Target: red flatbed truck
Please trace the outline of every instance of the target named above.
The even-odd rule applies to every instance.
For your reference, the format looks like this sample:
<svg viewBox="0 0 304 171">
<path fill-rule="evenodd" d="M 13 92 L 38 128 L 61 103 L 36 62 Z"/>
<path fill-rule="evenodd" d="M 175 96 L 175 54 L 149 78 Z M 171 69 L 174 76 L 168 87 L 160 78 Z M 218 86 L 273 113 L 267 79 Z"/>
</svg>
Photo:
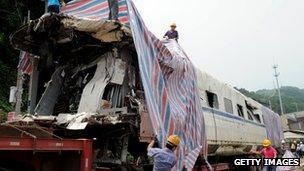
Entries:
<svg viewBox="0 0 304 171">
<path fill-rule="evenodd" d="M 62 138 L 54 134 L 52 130 L 37 126 L 38 125 L 26 125 L 20 124 L 4 124 L 0 125 L 0 171 L 92 171 L 90 170 L 99 171 L 111 171 L 111 167 L 92 167 L 94 158 L 94 154 L 93 139 L 82 139 Z M 213 164 L 212 166 L 214 171 L 229 170 L 229 163 Z M 142 138 L 148 138 L 151 131 L 146 125 L 141 133 Z M 199 168 L 194 168 L 193 171 L 208 171 L 207 167 L 204 166 Z M 144 116 L 141 120 L 145 120 Z"/>
<path fill-rule="evenodd" d="M 57 171 L 68 170 L 91 171 L 92 159 L 92 144 L 91 140 L 83 139 L 71 140 L 73 139 L 51 139 L 29 138 L 0 138 L 0 160 L 3 160 L 7 162 L 7 166 L 6 170 L 17 170 L 21 169 L 30 170 Z M 23 162 L 26 165 L 22 165 Z"/>
<path fill-rule="evenodd" d="M 9 171 L 79 171 L 92 171 L 92 140 L 86 139 L 63 139 L 45 131 L 40 128 L 32 132 L 28 132 L 23 130 L 19 127 L 4 125 L 0 125 L 0 170 Z"/>
</svg>

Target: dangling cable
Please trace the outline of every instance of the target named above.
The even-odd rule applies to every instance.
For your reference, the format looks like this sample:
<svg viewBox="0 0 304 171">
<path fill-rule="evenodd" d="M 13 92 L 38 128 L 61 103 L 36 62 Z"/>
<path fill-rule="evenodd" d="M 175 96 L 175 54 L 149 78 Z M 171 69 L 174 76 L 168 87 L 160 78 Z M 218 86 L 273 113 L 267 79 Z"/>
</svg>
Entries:
<svg viewBox="0 0 304 171">
<path fill-rule="evenodd" d="M 207 156 L 203 155 L 205 156 L 203 157 L 205 161 L 205 162 L 207 165 L 208 171 L 213 171 L 213 169 L 209 162 L 208 163 Z"/>
</svg>

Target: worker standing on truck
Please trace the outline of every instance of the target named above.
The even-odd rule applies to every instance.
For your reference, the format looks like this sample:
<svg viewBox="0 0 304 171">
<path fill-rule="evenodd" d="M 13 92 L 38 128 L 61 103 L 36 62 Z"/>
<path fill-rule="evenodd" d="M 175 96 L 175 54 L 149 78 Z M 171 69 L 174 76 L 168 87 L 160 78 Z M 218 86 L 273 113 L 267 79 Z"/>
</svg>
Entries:
<svg viewBox="0 0 304 171">
<path fill-rule="evenodd" d="M 171 29 L 167 31 L 163 37 L 163 38 L 170 39 L 175 39 L 177 42 L 179 37 L 177 30 L 176 32 L 176 25 L 177 24 L 173 23 L 170 25 Z"/>
<path fill-rule="evenodd" d="M 178 146 L 180 142 L 180 140 L 178 136 L 176 135 L 171 135 L 167 138 L 166 147 L 162 149 L 158 148 L 153 148 L 156 142 L 156 140 L 152 140 L 148 146 L 147 150 L 148 152 L 148 156 L 153 157 L 154 161 L 154 164 L 153 171 L 169 171 L 175 166 L 176 162 L 176 157 L 174 153 L 175 150 Z"/>
<path fill-rule="evenodd" d="M 277 156 L 277 152 L 271 145 L 271 141 L 268 139 L 264 139 L 262 143 L 263 148 L 259 151 L 251 151 L 251 152 L 256 154 L 261 155 L 265 158 L 276 158 Z M 274 166 L 264 166 L 263 169 L 263 171 L 275 171 L 276 169 L 276 167 Z"/>
<path fill-rule="evenodd" d="M 48 0 L 48 5 L 47 3 L 48 7 L 48 12 L 59 13 L 60 11 L 60 7 L 62 3 L 63 6 L 65 6 L 65 4 L 63 0 L 61 0 L 61 4 L 60 3 L 59 0 Z"/>
</svg>

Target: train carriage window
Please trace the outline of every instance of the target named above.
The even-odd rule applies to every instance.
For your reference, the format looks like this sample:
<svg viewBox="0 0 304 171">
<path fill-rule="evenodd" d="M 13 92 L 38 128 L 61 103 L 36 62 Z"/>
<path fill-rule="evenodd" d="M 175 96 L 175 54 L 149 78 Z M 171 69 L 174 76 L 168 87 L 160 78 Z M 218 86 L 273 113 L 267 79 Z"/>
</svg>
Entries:
<svg viewBox="0 0 304 171">
<path fill-rule="evenodd" d="M 253 117 L 254 119 L 253 113 L 249 110 L 247 108 L 247 111 L 248 119 L 252 121 L 254 120 Z"/>
<path fill-rule="evenodd" d="M 255 118 L 257 121 L 257 122 L 261 123 L 260 115 L 258 114 L 254 114 Z"/>
<path fill-rule="evenodd" d="M 247 110 L 248 118 L 250 120 L 261 123 L 261 121 L 259 115 L 254 113 L 257 108 L 258 107 L 256 107 L 248 102 L 249 101 L 245 101 Z"/>
<path fill-rule="evenodd" d="M 224 98 L 225 111 L 232 114 L 233 113 L 233 109 L 232 102 L 230 99 L 226 98 Z"/>
<path fill-rule="evenodd" d="M 208 91 L 206 91 L 208 102 L 209 107 L 219 109 L 219 107 L 218 98 L 216 94 Z"/>
<path fill-rule="evenodd" d="M 237 105 L 237 109 L 238 115 L 244 118 L 243 106 L 242 106 L 238 104 Z"/>
</svg>

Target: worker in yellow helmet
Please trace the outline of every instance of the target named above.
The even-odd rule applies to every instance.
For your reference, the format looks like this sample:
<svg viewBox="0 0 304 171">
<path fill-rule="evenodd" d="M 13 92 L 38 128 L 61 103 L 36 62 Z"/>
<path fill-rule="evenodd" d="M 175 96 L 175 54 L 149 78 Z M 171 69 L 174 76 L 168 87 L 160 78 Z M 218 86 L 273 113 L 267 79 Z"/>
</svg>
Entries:
<svg viewBox="0 0 304 171">
<path fill-rule="evenodd" d="M 263 148 L 259 151 L 250 151 L 253 153 L 261 155 L 265 158 L 275 158 L 277 157 L 277 153 L 276 149 L 271 146 L 271 141 L 268 139 L 264 139 L 262 143 Z M 275 166 L 264 166 L 263 170 L 266 171 L 275 171 Z"/>
<path fill-rule="evenodd" d="M 176 32 L 176 27 L 177 27 L 175 23 L 173 23 L 170 25 L 171 29 L 167 31 L 163 37 L 167 39 L 175 39 L 177 41 L 179 37 L 177 30 Z"/>
<path fill-rule="evenodd" d="M 158 148 L 153 148 L 156 142 L 156 140 L 152 140 L 148 146 L 147 150 L 148 152 L 148 156 L 153 157 L 154 161 L 154 164 L 153 171 L 169 171 L 175 166 L 176 162 L 176 157 L 174 153 L 175 149 L 179 146 L 180 142 L 180 140 L 178 136 L 176 135 L 171 135 L 167 138 L 166 147 L 162 149 Z"/>
</svg>

